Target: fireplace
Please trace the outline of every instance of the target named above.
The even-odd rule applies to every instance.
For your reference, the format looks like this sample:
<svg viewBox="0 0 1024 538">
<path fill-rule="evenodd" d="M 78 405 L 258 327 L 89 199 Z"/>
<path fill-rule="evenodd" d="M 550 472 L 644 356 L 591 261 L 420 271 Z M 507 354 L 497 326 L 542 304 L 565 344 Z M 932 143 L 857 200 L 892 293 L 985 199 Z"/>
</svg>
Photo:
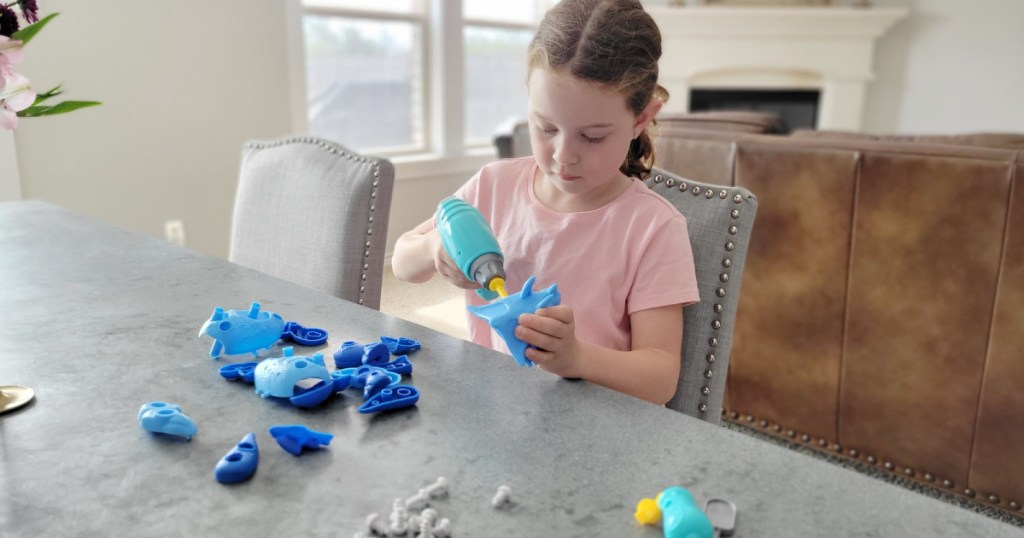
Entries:
<svg viewBox="0 0 1024 538">
<path fill-rule="evenodd" d="M 798 7 L 735 7 L 706 6 L 650 6 L 646 8 L 658 24 L 663 37 L 663 54 L 660 63 L 660 81 L 672 96 L 664 108 L 668 113 L 733 107 L 769 111 L 779 108 L 793 115 L 785 119 L 791 129 L 802 127 L 859 131 L 862 127 L 867 86 L 875 78 L 872 66 L 875 41 L 909 12 L 906 8 Z"/>
<path fill-rule="evenodd" d="M 814 90 L 788 90 L 784 89 L 758 90 L 739 90 L 723 88 L 702 88 L 690 90 L 690 111 L 744 110 L 773 113 L 782 120 L 782 133 L 801 128 L 816 128 L 818 124 L 817 119 L 820 91 Z"/>
</svg>

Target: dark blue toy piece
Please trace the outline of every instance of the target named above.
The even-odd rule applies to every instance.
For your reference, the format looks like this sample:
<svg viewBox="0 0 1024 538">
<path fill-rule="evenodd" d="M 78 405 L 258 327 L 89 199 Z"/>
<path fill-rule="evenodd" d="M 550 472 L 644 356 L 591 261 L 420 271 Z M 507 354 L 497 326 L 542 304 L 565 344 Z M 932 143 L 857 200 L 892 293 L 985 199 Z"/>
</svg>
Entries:
<svg viewBox="0 0 1024 538">
<path fill-rule="evenodd" d="M 535 364 L 524 355 L 528 345 L 514 336 L 514 331 L 518 323 L 519 316 L 524 313 L 532 313 L 541 308 L 555 306 L 560 303 L 560 295 L 555 284 L 543 290 L 533 291 L 534 278 L 532 275 L 525 283 L 523 288 L 520 292 L 482 306 L 468 306 L 467 309 L 473 314 L 487 321 L 490 325 L 503 339 L 517 362 L 521 366 L 531 366 Z"/>
<path fill-rule="evenodd" d="M 317 346 L 326 342 L 328 338 L 328 334 L 325 330 L 317 328 L 308 328 L 303 326 L 296 322 L 290 321 L 286 322 L 281 335 L 281 340 L 290 340 L 302 346 Z"/>
<path fill-rule="evenodd" d="M 402 375 L 411 375 L 413 370 L 411 363 L 406 355 L 402 355 L 393 361 L 381 366 L 383 368 L 389 371 Z"/>
<path fill-rule="evenodd" d="M 322 380 L 310 387 L 302 389 L 296 389 L 296 393 L 288 399 L 294 406 L 302 408 L 309 408 L 314 407 L 325 401 L 330 395 L 336 392 L 336 380 L 332 377 L 330 382 Z"/>
<path fill-rule="evenodd" d="M 370 373 L 366 378 L 364 384 L 364 400 L 367 400 L 389 386 L 391 384 L 391 380 L 386 370 L 378 369 L 378 370 Z"/>
<path fill-rule="evenodd" d="M 371 398 L 365 401 L 358 409 L 360 413 L 371 413 L 408 407 L 416 404 L 420 395 L 419 391 L 414 387 L 406 385 L 396 385 L 382 390 Z"/>
<path fill-rule="evenodd" d="M 414 339 L 403 337 L 395 337 L 381 336 L 381 340 L 387 347 L 392 354 L 402 354 L 417 350 L 421 348 L 421 343 Z"/>
<path fill-rule="evenodd" d="M 231 380 L 235 380 L 240 379 L 248 383 L 254 383 L 254 373 L 258 362 L 245 362 L 239 363 L 226 364 L 219 369 L 219 373 L 224 379 Z"/>
<path fill-rule="evenodd" d="M 345 341 L 338 347 L 334 353 L 334 360 L 336 368 L 340 369 L 345 368 L 354 368 L 362 365 L 362 361 L 364 350 L 364 346 L 354 341 Z"/>
<path fill-rule="evenodd" d="M 365 345 L 363 355 L 361 360 L 363 365 L 367 365 L 380 367 L 388 363 L 390 357 L 390 353 L 387 345 L 382 342 L 378 342 Z"/>
<path fill-rule="evenodd" d="M 345 369 L 343 370 L 338 370 L 332 371 L 330 375 L 334 383 L 334 391 L 339 392 L 343 391 L 349 387 L 351 383 L 351 369 Z"/>
<path fill-rule="evenodd" d="M 250 353 L 256 357 L 260 349 L 270 349 L 280 338 L 285 322 L 278 314 L 269 312 L 260 312 L 260 304 L 253 302 L 248 311 L 242 310 L 225 311 L 217 306 L 211 316 L 200 329 L 199 336 L 207 335 L 215 340 L 210 351 L 210 357 L 217 358 L 222 354 L 231 355 Z"/>
<path fill-rule="evenodd" d="M 295 456 L 299 456 L 304 449 L 318 449 L 323 446 L 327 446 L 333 438 L 332 434 L 310 430 L 306 427 L 302 425 L 280 425 L 270 427 L 268 431 L 271 435 L 285 451 Z"/>
<path fill-rule="evenodd" d="M 229 452 L 219 461 L 214 470 L 214 474 L 217 481 L 225 484 L 241 482 L 250 478 L 256 471 L 259 459 L 259 452 L 254 433 L 249 433 Z"/>
<path fill-rule="evenodd" d="M 331 374 L 337 384 L 339 377 L 347 377 L 349 383 L 346 387 L 361 389 L 365 388 L 366 382 L 368 377 L 375 372 L 385 372 L 391 381 L 390 386 L 401 384 L 401 375 L 394 372 L 389 372 L 382 368 L 365 365 L 358 368 L 347 368 L 335 371 Z"/>
</svg>

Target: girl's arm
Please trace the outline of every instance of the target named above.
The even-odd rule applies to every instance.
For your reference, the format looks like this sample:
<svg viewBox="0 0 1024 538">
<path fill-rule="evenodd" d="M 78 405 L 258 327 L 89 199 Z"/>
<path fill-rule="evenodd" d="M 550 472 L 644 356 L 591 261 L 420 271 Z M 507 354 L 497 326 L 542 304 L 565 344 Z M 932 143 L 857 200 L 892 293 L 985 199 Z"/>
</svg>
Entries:
<svg viewBox="0 0 1024 538">
<path fill-rule="evenodd" d="M 462 289 L 475 289 L 481 287 L 464 276 L 443 248 L 439 233 L 431 220 L 427 220 L 400 236 L 395 245 L 392 260 L 392 270 L 398 279 L 414 283 L 422 283 L 431 279 L 437 272 Z"/>
<path fill-rule="evenodd" d="M 539 310 L 534 314 L 523 314 L 515 335 L 525 342 L 541 349 L 527 349 L 526 356 L 544 369 L 563 377 L 580 378 L 663 406 L 673 397 L 678 382 L 683 326 L 682 307 L 677 304 L 635 312 L 630 317 L 632 333 L 632 350 L 620 351 L 585 342 L 575 337 L 572 307 L 564 305 Z"/>
</svg>

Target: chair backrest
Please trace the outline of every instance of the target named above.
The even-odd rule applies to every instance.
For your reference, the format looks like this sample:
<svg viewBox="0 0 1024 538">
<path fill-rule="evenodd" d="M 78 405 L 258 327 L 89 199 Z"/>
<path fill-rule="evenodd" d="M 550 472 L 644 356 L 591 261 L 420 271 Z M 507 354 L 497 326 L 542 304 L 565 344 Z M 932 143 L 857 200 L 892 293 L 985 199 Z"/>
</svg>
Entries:
<svg viewBox="0 0 1024 538">
<path fill-rule="evenodd" d="M 732 187 L 695 182 L 663 170 L 655 168 L 645 182 L 648 186 L 675 206 L 686 217 L 701 301 L 684 308 L 684 331 L 681 355 L 681 371 L 676 393 L 667 407 L 716 424 L 720 422 L 734 323 L 747 248 L 757 208 L 757 198 L 749 191 L 740 187 Z"/>
<path fill-rule="evenodd" d="M 388 223 L 394 180 L 394 167 L 388 160 L 360 155 L 338 144 L 311 137 L 294 137 L 271 141 L 251 141 L 244 146 L 231 230 L 229 261 L 379 310 Z"/>
<path fill-rule="evenodd" d="M 532 148 L 529 135 L 529 127 L 526 118 L 512 117 L 501 124 L 496 130 L 494 134 L 493 139 L 497 152 L 498 158 L 507 158 L 522 157 L 532 155 Z"/>
</svg>

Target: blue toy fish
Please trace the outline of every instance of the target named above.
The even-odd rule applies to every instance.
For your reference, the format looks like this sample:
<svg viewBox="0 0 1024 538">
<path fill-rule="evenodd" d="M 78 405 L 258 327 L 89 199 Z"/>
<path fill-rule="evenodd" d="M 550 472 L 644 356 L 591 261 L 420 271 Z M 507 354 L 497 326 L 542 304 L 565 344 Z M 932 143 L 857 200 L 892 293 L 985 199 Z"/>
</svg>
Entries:
<svg viewBox="0 0 1024 538">
<path fill-rule="evenodd" d="M 553 284 L 544 290 L 534 291 L 533 286 L 535 278 L 531 276 L 525 283 L 523 288 L 520 292 L 482 306 L 468 306 L 467 309 L 473 314 L 487 321 L 490 325 L 503 339 L 517 362 L 521 366 L 531 366 L 535 364 L 524 355 L 528 345 L 514 336 L 514 331 L 518 323 L 519 316 L 524 313 L 532 313 L 541 308 L 558 305 L 560 301 L 560 295 L 557 289 L 557 285 Z"/>
<path fill-rule="evenodd" d="M 268 349 L 279 341 L 285 326 L 285 321 L 278 314 L 270 312 L 260 312 L 260 303 L 253 302 L 248 311 L 238 310 L 225 311 L 221 307 L 216 307 L 210 318 L 200 329 L 199 336 L 207 335 L 215 340 L 210 351 L 210 357 L 217 358 L 223 353 L 227 355 L 235 355 L 247 353 L 257 356 L 260 349 Z"/>
</svg>

